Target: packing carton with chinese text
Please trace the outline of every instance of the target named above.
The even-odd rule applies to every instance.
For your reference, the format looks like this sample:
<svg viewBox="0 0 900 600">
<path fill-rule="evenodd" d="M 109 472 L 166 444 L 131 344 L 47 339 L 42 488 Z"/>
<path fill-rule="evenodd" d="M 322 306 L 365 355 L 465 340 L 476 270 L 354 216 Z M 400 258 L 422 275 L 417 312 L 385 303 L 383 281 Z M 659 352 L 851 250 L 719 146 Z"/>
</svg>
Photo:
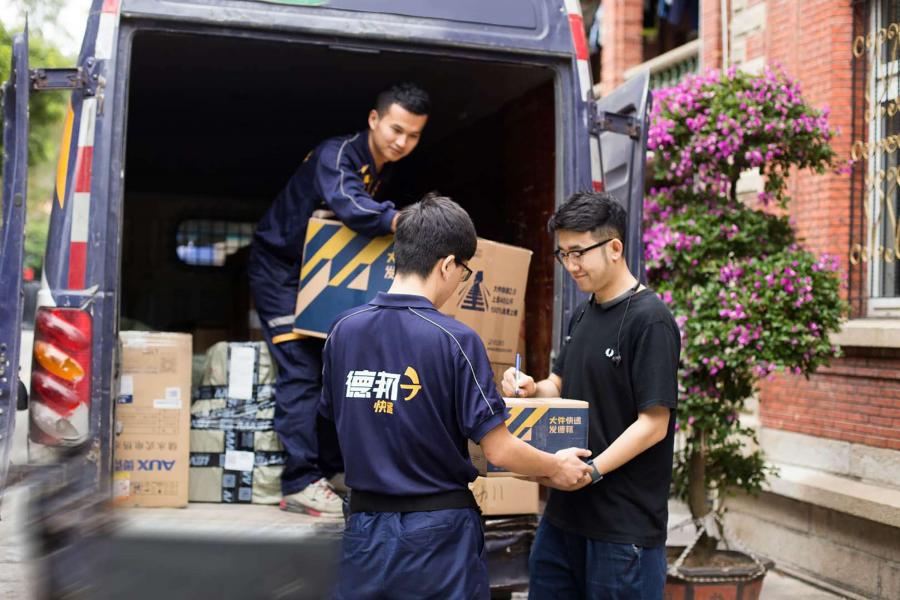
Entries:
<svg viewBox="0 0 900 600">
<path fill-rule="evenodd" d="M 344 311 L 366 303 L 380 291 L 388 291 L 395 275 L 395 259 L 393 249 L 393 236 L 370 238 L 354 232 L 339 221 L 311 218 L 306 234 L 295 315 L 294 331 L 305 335 L 324 338 L 337 315 Z M 532 251 L 479 238 L 475 256 L 467 263 L 473 274 L 440 309 L 445 313 L 470 326 L 478 333 L 485 345 L 491 362 L 513 364 L 524 317 L 524 298 Z"/>
<path fill-rule="evenodd" d="M 584 401 L 555 398 L 504 398 L 510 414 L 505 424 L 511 433 L 538 449 L 551 453 L 570 447 L 586 448 L 588 440 L 588 403 Z M 482 475 L 490 476 L 516 475 L 486 461 L 480 446 L 470 442 L 469 450 L 473 463 Z"/>
<path fill-rule="evenodd" d="M 188 504 L 188 488 L 192 339 L 190 334 L 134 331 L 120 332 L 121 351 L 121 378 L 115 406 L 114 477 L 114 500 L 120 505 L 146 507 L 182 507 Z"/>
</svg>

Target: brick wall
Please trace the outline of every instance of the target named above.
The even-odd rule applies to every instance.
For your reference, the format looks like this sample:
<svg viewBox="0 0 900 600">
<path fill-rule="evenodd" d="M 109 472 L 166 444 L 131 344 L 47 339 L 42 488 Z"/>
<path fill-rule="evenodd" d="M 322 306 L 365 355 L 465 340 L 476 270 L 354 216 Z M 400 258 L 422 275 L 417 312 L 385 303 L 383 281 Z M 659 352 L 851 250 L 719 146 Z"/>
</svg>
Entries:
<svg viewBox="0 0 900 600">
<path fill-rule="evenodd" d="M 830 124 L 840 131 L 832 143 L 840 158 L 848 158 L 851 144 L 853 97 L 851 44 L 853 37 L 852 3 L 825 0 L 729 0 L 729 56 L 731 63 L 753 69 L 763 65 L 780 66 L 790 75 L 800 81 L 805 99 L 814 106 L 831 108 Z M 782 375 L 761 385 L 760 415 L 763 426 L 874 446 L 900 450 L 900 352 L 847 348 L 848 355 L 809 378 Z M 816 252 L 839 256 L 845 269 L 850 245 L 850 178 L 846 175 L 794 172 L 789 183 L 790 212 L 798 232 L 806 247 Z M 701 30 L 704 66 L 721 66 L 720 0 L 701 0 Z"/>
<path fill-rule="evenodd" d="M 760 415 L 764 425 L 784 430 L 878 447 L 900 450 L 900 373 L 897 368 L 900 363 L 900 350 L 859 349 L 847 348 L 845 357 L 820 370 L 808 380 L 801 377 L 780 377 L 763 384 L 761 390 Z"/>
<path fill-rule="evenodd" d="M 701 48 L 700 65 L 702 70 L 709 68 L 718 68 L 722 63 L 722 34 L 721 11 L 721 1 L 706 1 L 700 2 L 699 34 L 701 41 Z"/>
<path fill-rule="evenodd" d="M 601 94 L 607 94 L 624 81 L 623 73 L 629 68 L 643 62 L 642 45 L 643 0 L 617 0 L 613 2 L 604 3 L 604 13 L 602 27 L 603 45 L 601 73 Z"/>
</svg>

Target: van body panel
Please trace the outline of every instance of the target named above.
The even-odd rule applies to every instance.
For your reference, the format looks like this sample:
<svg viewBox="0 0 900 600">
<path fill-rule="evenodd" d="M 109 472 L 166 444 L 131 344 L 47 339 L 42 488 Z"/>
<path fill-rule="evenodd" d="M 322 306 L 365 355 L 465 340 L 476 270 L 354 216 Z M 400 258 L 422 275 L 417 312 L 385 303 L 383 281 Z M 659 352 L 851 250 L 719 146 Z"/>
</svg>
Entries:
<svg viewBox="0 0 900 600">
<path fill-rule="evenodd" d="M 192 0 L 184 2 L 169 0 L 123 0 L 122 16 L 129 18 L 147 18 L 164 21 L 204 23 L 211 25 L 311 33 L 323 36 L 350 37 L 344 43 L 352 44 L 363 39 L 375 39 L 465 47 L 494 48 L 502 51 L 570 56 L 573 48 L 572 36 L 563 0 L 507 0 L 487 2 L 476 0 L 465 0 L 457 17 L 457 3 L 440 0 L 379 0 L 375 2 L 364 0 L 338 0 L 317 6 L 301 6 L 238 0 Z M 386 13 L 378 11 L 379 7 L 387 7 Z"/>
<path fill-rule="evenodd" d="M 21 339 L 23 300 L 23 277 L 25 225 L 28 166 L 28 106 L 30 86 L 28 67 L 28 33 L 27 26 L 24 32 L 13 36 L 10 77 L 3 85 L 3 173 L 2 205 L 0 209 L 0 288 L 4 297 L 0 305 L 0 493 L 4 489 L 9 463 L 8 459 L 14 434 L 19 386 L 19 358 Z"/>
<path fill-rule="evenodd" d="M 586 86 L 576 60 L 572 31 L 563 0 L 466 0 L 458 2 L 403 0 L 334 0 L 313 6 L 274 1 L 234 0 L 121 0 L 121 12 L 117 0 L 94 0 L 78 65 L 85 67 L 97 60 L 103 83 L 95 97 L 86 97 L 83 89 L 72 92 L 73 125 L 65 167 L 66 179 L 53 204 L 45 265 L 45 281 L 57 306 L 89 306 L 94 324 L 89 450 L 76 459 L 83 467 L 80 481 L 93 480 L 98 489 L 109 492 L 115 431 L 113 411 L 117 373 L 117 342 L 121 301 L 128 108 L 133 42 L 137 34 L 156 32 L 258 39 L 369 53 L 387 52 L 546 67 L 554 72 L 555 156 L 555 201 L 557 205 L 575 191 L 592 189 L 599 165 L 592 164 L 590 144 L 591 105 L 581 95 Z M 83 279 L 73 288 L 72 226 L 83 221 L 74 211 L 79 159 L 88 145 L 92 153 L 89 193 L 89 213 Z M 562 268 L 554 263 L 552 346 L 557 351 L 575 307 L 586 297 Z"/>
</svg>

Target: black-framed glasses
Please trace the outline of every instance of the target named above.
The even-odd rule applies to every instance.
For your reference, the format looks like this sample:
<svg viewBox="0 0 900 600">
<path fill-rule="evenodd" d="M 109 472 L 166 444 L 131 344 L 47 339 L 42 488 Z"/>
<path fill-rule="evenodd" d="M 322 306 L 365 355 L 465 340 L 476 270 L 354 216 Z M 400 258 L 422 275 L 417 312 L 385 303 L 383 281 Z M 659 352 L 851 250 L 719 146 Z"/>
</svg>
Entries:
<svg viewBox="0 0 900 600">
<path fill-rule="evenodd" d="M 458 265 L 460 265 L 465 271 L 461 279 L 461 282 L 467 282 L 473 274 L 473 271 L 465 264 L 459 261 L 456 261 Z"/>
<path fill-rule="evenodd" d="M 555 259 L 564 267 L 570 258 L 575 262 L 580 262 L 584 254 L 589 251 L 603 246 L 616 238 L 608 238 L 606 240 L 582 249 L 577 249 L 569 251 L 563 251 L 558 248 L 553 252 Z"/>
</svg>

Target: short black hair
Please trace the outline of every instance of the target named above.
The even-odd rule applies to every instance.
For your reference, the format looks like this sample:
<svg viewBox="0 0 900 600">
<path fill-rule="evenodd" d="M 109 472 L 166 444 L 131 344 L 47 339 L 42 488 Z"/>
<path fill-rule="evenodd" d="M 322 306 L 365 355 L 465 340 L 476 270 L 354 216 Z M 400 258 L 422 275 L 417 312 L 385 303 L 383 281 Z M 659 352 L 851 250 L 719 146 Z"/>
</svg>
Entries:
<svg viewBox="0 0 900 600">
<path fill-rule="evenodd" d="M 410 82 L 403 82 L 394 85 L 378 94 L 375 108 L 379 115 L 384 115 L 389 109 L 392 104 L 396 103 L 406 110 L 417 115 L 428 115 L 431 108 L 431 104 L 429 94 L 417 84 Z"/>
<path fill-rule="evenodd" d="M 593 192 L 583 191 L 575 193 L 567 199 L 551 217 L 548 222 L 548 230 L 552 233 L 562 230 L 566 230 L 578 232 L 592 232 L 598 235 L 616 237 L 625 245 L 627 228 L 627 214 L 625 210 L 612 194 L 605 192 Z"/>
<path fill-rule="evenodd" d="M 415 275 L 425 279 L 429 276 L 436 262 L 450 255 L 454 256 L 457 262 L 466 262 L 474 256 L 477 246 L 477 236 L 473 222 L 467 212 L 458 204 L 448 197 L 442 196 L 435 192 L 429 192 L 420 201 L 405 208 L 399 214 L 395 236 L 394 248 L 397 275 Z"/>
</svg>

